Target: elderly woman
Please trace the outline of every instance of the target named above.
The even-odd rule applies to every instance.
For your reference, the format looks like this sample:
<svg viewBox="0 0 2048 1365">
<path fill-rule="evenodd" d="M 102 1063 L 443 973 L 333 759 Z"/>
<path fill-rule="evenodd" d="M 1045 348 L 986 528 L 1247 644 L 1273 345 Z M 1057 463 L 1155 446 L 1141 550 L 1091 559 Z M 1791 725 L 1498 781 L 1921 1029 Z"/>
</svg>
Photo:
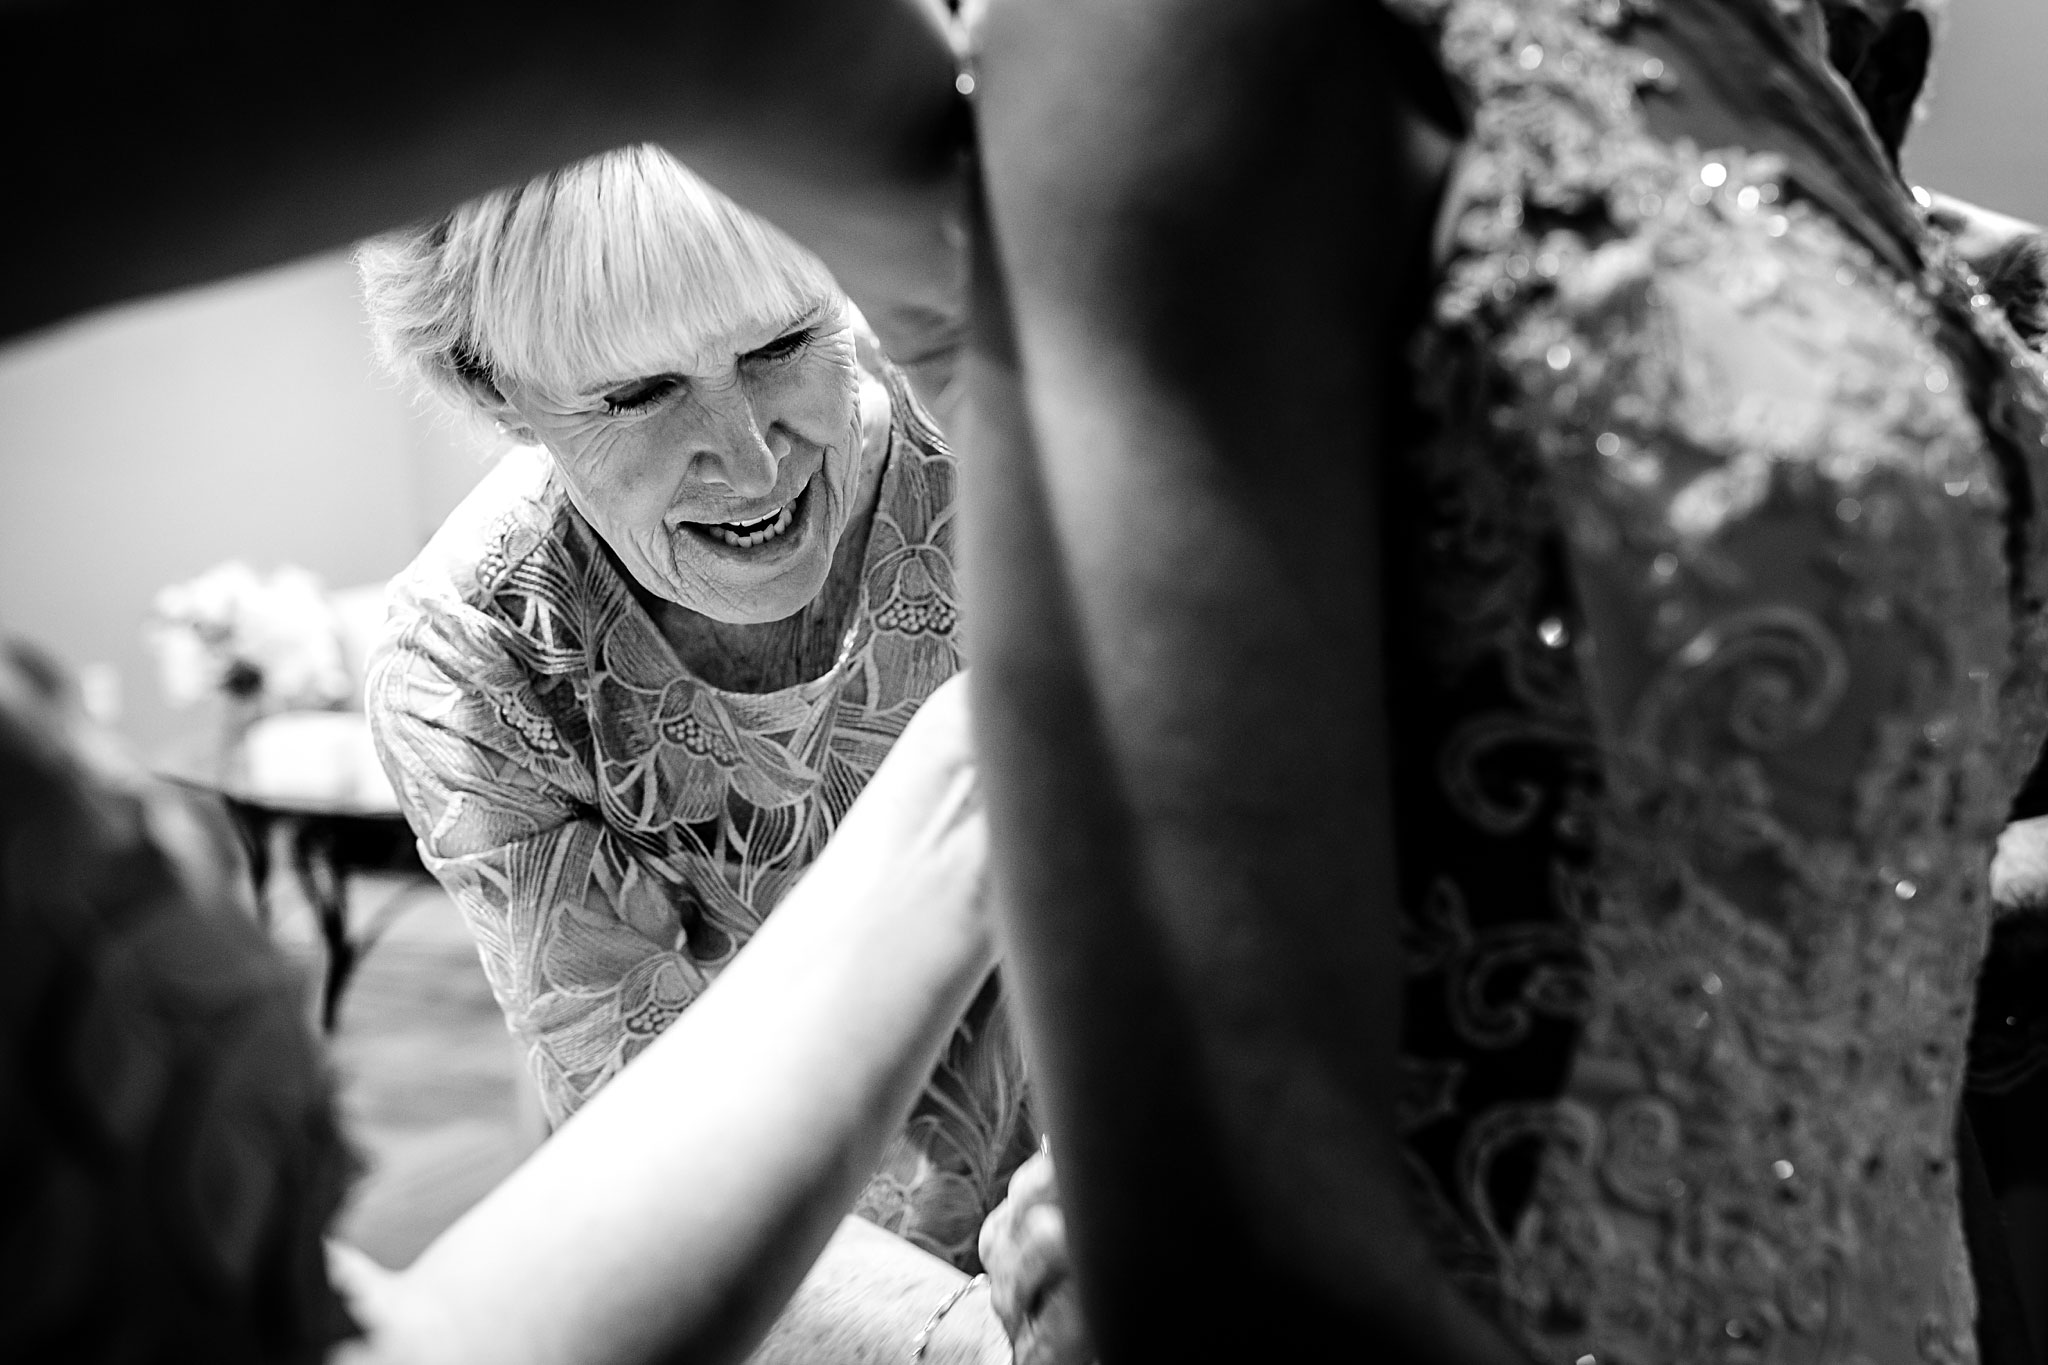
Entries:
<svg viewBox="0 0 2048 1365">
<path fill-rule="evenodd" d="M 429 864 L 468 918 L 509 1025 L 526 1044 L 548 1117 L 559 1124 L 662 1032 L 734 957 L 821 849 L 922 700 L 959 667 L 952 560 L 954 463 L 941 436 L 826 269 L 803 249 L 722 197 L 663 151 L 641 147 L 607 154 L 465 205 L 431 228 L 377 239 L 359 255 L 367 302 L 384 354 L 435 393 L 496 424 L 515 445 L 393 586 L 391 622 L 370 676 L 369 706 L 382 755 Z M 859 1211 L 956 1264 L 972 1268 L 977 1226 L 1034 1140 L 1014 1049 L 992 986 L 982 992 Z"/>
</svg>

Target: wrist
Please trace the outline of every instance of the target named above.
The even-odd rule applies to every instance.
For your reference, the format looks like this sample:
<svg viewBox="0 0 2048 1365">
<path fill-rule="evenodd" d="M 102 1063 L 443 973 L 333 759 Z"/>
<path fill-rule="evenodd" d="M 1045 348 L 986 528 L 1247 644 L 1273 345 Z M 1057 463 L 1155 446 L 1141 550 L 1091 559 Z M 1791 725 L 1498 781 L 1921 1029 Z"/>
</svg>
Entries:
<svg viewBox="0 0 2048 1365">
<path fill-rule="evenodd" d="M 993 1310 L 986 1276 L 977 1276 L 960 1285 L 936 1307 L 913 1342 L 907 1360 L 917 1365 L 1012 1365 L 1013 1355 L 1007 1336 Z"/>
</svg>

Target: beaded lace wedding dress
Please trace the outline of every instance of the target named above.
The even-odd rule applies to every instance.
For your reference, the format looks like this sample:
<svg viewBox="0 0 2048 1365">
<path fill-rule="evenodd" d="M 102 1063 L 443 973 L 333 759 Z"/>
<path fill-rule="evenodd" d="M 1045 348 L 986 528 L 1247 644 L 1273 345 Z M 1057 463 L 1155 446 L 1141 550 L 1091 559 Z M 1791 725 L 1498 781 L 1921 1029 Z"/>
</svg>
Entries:
<svg viewBox="0 0 2048 1365">
<path fill-rule="evenodd" d="M 2045 730 L 2040 489 L 2048 488 L 2042 371 L 1973 276 L 1924 227 L 1870 110 L 1828 65 L 1829 19 L 1883 28 L 1893 12 L 1800 0 L 1400 0 L 1391 7 L 1427 32 L 1468 118 L 1440 232 L 1437 292 L 1416 346 L 1414 431 L 1390 483 L 1399 844 L 1410 953 L 1401 1130 L 1434 1248 L 1467 1293 L 1539 1360 L 1574 1365 L 1975 1362 L 1976 1297 L 1959 1212 L 1956 1126 L 1977 973 L 1994 917 L 1985 876 L 1995 839 Z"/>
</svg>

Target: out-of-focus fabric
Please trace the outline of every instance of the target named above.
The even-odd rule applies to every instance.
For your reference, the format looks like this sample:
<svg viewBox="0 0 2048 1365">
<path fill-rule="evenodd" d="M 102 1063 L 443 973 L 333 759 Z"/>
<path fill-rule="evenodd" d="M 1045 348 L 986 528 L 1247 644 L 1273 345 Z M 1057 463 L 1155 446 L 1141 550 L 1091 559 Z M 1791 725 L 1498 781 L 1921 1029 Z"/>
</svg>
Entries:
<svg viewBox="0 0 2048 1365">
<path fill-rule="evenodd" d="M 1975 1361 L 1977 1302 L 1959 1214 L 1957 1127 L 1976 979 L 1993 920 L 1987 875 L 1994 839 L 2044 733 L 2043 369 L 1969 271 L 1922 222 L 1870 118 L 1826 65 L 1820 9 L 1804 0 L 1401 0 L 1395 6 L 1430 34 L 1472 117 L 1446 213 L 1442 270 L 1416 350 L 1413 426 L 1387 487 L 1397 826 L 1410 955 L 1402 1125 L 1417 1197 L 1442 1264 L 1540 1361 Z"/>
</svg>

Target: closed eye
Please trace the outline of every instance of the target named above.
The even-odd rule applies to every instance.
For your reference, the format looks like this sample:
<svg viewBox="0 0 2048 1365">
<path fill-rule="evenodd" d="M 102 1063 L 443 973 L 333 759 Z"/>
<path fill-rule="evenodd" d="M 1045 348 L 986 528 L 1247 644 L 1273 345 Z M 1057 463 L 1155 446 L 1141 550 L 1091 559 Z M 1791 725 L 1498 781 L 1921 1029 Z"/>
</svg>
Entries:
<svg viewBox="0 0 2048 1365">
<path fill-rule="evenodd" d="M 806 348 L 816 336 L 816 327 L 804 327 L 785 334 L 745 355 L 743 361 L 777 361 L 791 358 Z"/>
<path fill-rule="evenodd" d="M 607 413 L 614 415 L 628 415 L 649 410 L 679 389 L 684 380 L 674 375 L 659 375 L 631 381 L 605 393 L 602 400 Z"/>
</svg>

